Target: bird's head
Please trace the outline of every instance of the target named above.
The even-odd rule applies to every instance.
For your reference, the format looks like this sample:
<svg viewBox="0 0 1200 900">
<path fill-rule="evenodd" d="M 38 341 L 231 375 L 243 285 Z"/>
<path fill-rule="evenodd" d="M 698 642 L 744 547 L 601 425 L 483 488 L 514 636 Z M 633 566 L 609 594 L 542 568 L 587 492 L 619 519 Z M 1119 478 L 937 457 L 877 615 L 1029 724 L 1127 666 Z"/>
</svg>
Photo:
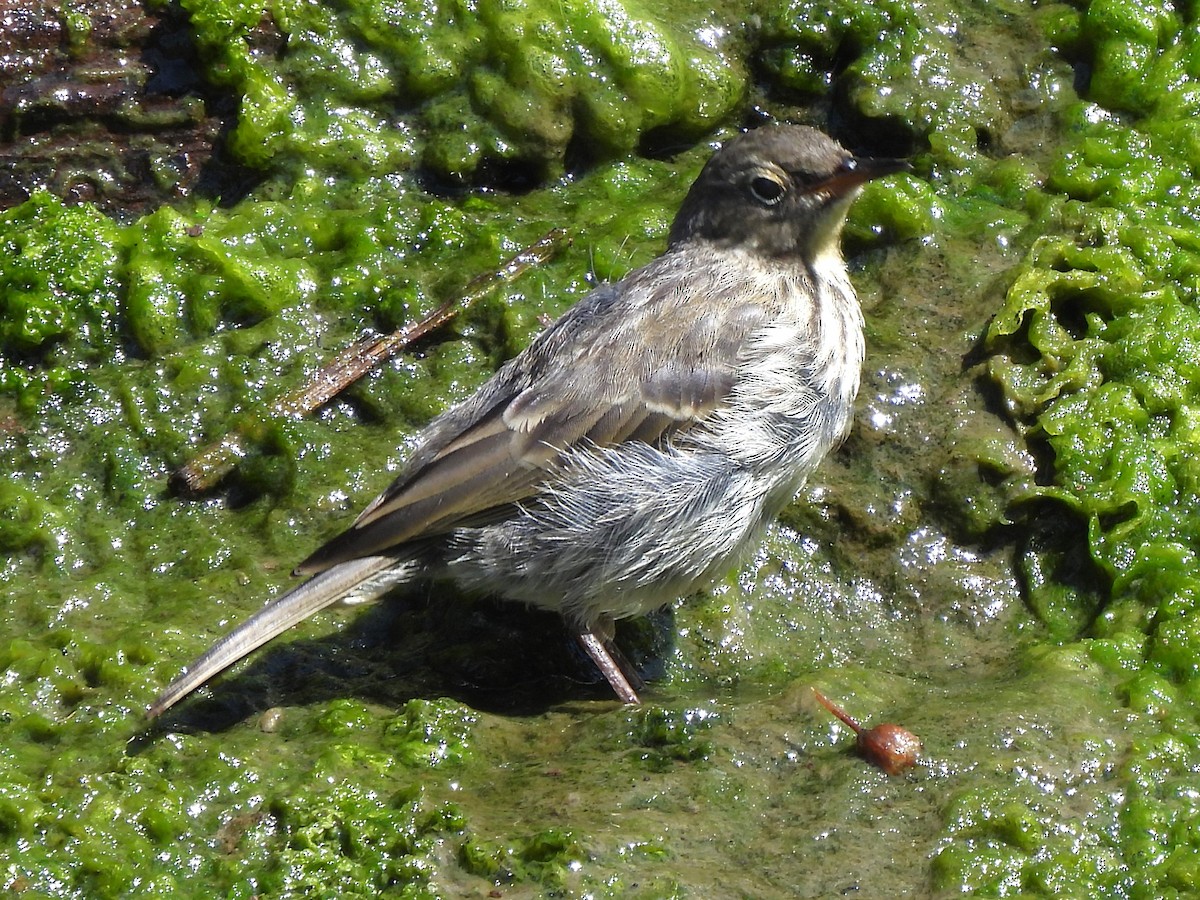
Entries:
<svg viewBox="0 0 1200 900">
<path fill-rule="evenodd" d="M 902 160 L 857 158 L 833 139 L 813 128 L 792 125 L 765 126 L 732 139 L 712 156 L 692 186 L 673 223 L 669 240 L 672 248 L 690 241 L 705 241 L 727 248 L 738 248 L 770 257 L 798 256 L 809 264 L 831 250 L 837 253 L 837 242 L 851 202 L 866 181 L 909 168 Z"/>
</svg>

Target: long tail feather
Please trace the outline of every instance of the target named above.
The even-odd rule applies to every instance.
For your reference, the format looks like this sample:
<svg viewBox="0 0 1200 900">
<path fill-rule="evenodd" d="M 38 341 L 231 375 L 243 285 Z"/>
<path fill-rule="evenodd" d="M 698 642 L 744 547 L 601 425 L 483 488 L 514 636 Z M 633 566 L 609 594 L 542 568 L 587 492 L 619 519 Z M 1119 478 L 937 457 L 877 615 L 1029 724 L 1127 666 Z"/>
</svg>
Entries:
<svg viewBox="0 0 1200 900">
<path fill-rule="evenodd" d="M 216 643 L 168 686 L 147 710 L 148 718 L 155 718 L 210 679 L 274 638 L 318 611 L 344 599 L 362 603 L 380 595 L 403 579 L 403 565 L 395 557 L 370 556 L 341 563 L 313 577 L 266 606 Z"/>
</svg>

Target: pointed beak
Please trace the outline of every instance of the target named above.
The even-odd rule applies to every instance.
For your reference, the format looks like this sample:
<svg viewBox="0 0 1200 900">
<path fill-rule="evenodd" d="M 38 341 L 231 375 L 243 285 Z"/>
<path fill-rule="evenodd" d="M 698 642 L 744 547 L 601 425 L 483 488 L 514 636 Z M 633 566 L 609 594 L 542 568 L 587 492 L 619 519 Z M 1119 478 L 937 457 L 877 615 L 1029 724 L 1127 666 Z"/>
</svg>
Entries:
<svg viewBox="0 0 1200 900">
<path fill-rule="evenodd" d="M 844 196 L 854 189 L 871 180 L 891 174 L 912 170 L 908 161 L 900 159 L 880 159 L 851 157 L 845 161 L 839 169 L 827 178 L 808 187 L 808 193 L 823 192 L 835 197 Z"/>
</svg>

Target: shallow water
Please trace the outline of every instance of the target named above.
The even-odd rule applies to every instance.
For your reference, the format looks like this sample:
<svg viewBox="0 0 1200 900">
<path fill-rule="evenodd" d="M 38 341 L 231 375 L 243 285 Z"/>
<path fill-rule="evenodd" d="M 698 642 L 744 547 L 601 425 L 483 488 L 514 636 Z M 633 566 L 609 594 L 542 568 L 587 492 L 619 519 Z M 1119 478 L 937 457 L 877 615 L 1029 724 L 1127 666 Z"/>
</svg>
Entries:
<svg viewBox="0 0 1200 900">
<path fill-rule="evenodd" d="M 263 173 L 248 198 L 222 206 L 196 194 L 124 226 L 42 196 L 0 218 L 7 245 L 0 417 L 4 622 L 0 629 L 0 857 L 8 889 L 36 896 L 361 896 L 882 897 L 1059 895 L 1184 896 L 1191 890 L 1196 759 L 1188 589 L 1104 554 L 1122 522 L 1079 482 L 1055 482 L 1067 452 L 1046 439 L 1037 388 L 1071 367 L 1068 338 L 1091 337 L 1132 298 L 1176 287 L 1189 303 L 1197 271 L 1186 229 L 1198 161 L 1186 155 L 1190 73 L 1173 82 L 1179 102 L 1129 110 L 1109 32 L 1166 60 L 1194 45 L 1194 15 L 1166 10 L 1149 23 L 1113 4 L 908 9 L 891 3 L 691 11 L 608 6 L 485 8 L 476 19 L 447 3 L 431 40 L 371 30 L 383 7 L 278 4 L 264 26 L 255 6 L 188 4 L 211 85 L 247 99 L 229 146 Z M 584 291 L 653 257 L 714 132 L 759 114 L 823 123 L 857 151 L 914 155 L 915 173 L 872 185 L 853 210 L 845 247 L 867 319 L 868 355 L 853 435 L 820 469 L 747 565 L 708 592 L 620 630 L 620 642 L 653 678 L 640 710 L 615 705 L 554 618 L 422 586 L 367 611 L 319 615 L 150 729 L 140 714 L 159 688 L 218 635 L 289 584 L 288 570 L 390 481 L 413 429 L 474 386 Z M 265 406 L 362 330 L 397 328 L 557 224 L 569 228 L 573 244 L 304 421 L 272 421 Z M 815 703 L 814 685 L 866 724 L 897 721 L 924 739 L 924 760 L 906 776 L 889 778 L 853 753 L 853 735 Z M 172 495 L 167 475 L 202 445 L 237 426 L 249 435 L 250 453 L 221 488 L 198 500 Z M 1053 343 L 1019 310 L 989 327 L 998 309 L 1037 303 L 1032 278 L 1051 278 Z M 1136 259 L 1038 252 L 1040 237 L 1083 249 L 1135 248 Z M 1188 398 L 1158 440 L 1187 448 Z M 509 133 L 521 115 L 553 124 L 522 143 Z M 1184 570 L 1191 559 L 1186 509 L 1172 535 Z M 1095 223 L 1121 204 L 1141 220 L 1114 230 Z M 512 103 L 496 106 L 494 78 L 509 79 Z M 1100 383 L 1116 381 L 1115 351 L 1106 350 Z M 278 58 L 263 29 L 291 35 Z M 450 62 L 403 68 L 413 53 Z M 1097 380 L 1062 387 L 1083 397 Z M 1194 488 L 1172 468 L 1181 498 Z"/>
</svg>

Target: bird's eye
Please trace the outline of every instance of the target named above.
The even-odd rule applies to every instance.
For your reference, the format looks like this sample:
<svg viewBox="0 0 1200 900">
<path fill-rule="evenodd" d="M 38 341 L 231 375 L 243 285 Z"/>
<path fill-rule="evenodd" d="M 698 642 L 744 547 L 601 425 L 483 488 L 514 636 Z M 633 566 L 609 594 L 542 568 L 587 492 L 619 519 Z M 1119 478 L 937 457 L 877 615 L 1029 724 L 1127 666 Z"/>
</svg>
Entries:
<svg viewBox="0 0 1200 900">
<path fill-rule="evenodd" d="M 786 191 L 784 185 L 774 178 L 766 176 L 757 176 L 750 181 L 749 190 L 753 198 L 765 206 L 774 206 L 781 201 Z"/>
</svg>

